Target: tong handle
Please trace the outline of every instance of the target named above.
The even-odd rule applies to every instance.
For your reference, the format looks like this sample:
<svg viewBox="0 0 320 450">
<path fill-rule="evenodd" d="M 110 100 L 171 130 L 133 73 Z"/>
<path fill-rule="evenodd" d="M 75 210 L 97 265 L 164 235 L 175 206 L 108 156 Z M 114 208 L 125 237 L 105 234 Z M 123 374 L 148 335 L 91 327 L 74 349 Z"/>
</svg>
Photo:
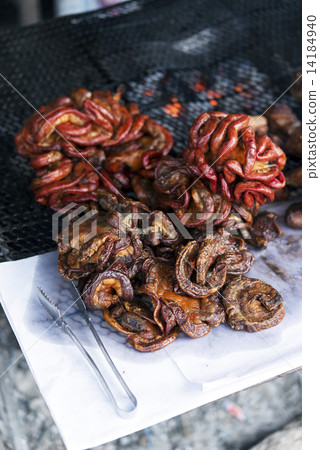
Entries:
<svg viewBox="0 0 320 450">
<path fill-rule="evenodd" d="M 86 316 L 88 320 L 86 320 L 92 333 L 103 355 L 110 366 L 117 379 L 132 402 L 133 406 L 130 412 L 132 412 L 136 409 L 137 405 L 137 400 L 136 398 L 128 386 L 118 370 L 112 360 L 99 335 L 96 330 L 91 320 L 90 316 Z"/>
<path fill-rule="evenodd" d="M 114 398 L 114 403 L 116 408 L 119 413 L 123 415 L 122 412 L 123 410 L 126 415 L 131 414 L 136 410 L 137 404 L 137 400 L 118 370 L 112 360 L 99 335 L 97 331 L 92 322 L 90 314 L 89 314 L 75 283 L 72 280 L 73 287 L 77 296 L 76 303 L 85 320 L 103 355 L 113 372 L 119 382 L 126 393 L 132 404 L 131 410 L 125 410 L 121 409 Z"/>
<path fill-rule="evenodd" d="M 99 369 L 94 361 L 90 355 L 81 343 L 68 325 L 64 320 L 63 323 L 63 327 L 66 334 L 71 338 L 82 354 L 94 372 L 104 390 L 109 397 L 114 407 L 120 416 L 126 418 L 132 414 L 136 407 L 136 400 L 134 396 L 135 403 L 134 408 L 126 409 L 121 408 L 118 404 L 108 385 Z M 113 362 L 111 361 L 114 368 Z"/>
</svg>

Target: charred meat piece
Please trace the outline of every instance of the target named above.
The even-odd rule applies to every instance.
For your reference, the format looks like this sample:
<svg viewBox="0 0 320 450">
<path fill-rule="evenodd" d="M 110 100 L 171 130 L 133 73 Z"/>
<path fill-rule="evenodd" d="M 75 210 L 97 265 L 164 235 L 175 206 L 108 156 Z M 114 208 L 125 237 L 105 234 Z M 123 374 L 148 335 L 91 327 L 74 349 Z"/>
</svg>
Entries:
<svg viewBox="0 0 320 450">
<path fill-rule="evenodd" d="M 175 320 L 180 328 L 184 333 L 190 337 L 194 338 L 198 338 L 204 336 L 210 332 L 210 326 L 201 319 L 200 315 L 200 311 L 201 303 L 199 299 L 192 299 L 186 296 L 173 293 L 168 293 L 166 297 L 162 297 L 162 301 L 171 311 Z"/>
<path fill-rule="evenodd" d="M 136 195 L 139 201 L 143 202 L 145 204 L 149 207 L 155 209 L 158 203 L 158 195 L 153 186 L 152 181 L 139 175 L 134 175 L 131 180 L 132 188 Z"/>
<path fill-rule="evenodd" d="M 302 151 L 302 131 L 300 127 L 293 132 L 293 134 L 285 141 L 284 145 L 284 149 L 286 153 L 286 154 L 291 155 L 297 157 L 301 157 Z"/>
<path fill-rule="evenodd" d="M 222 323 L 226 323 L 226 317 L 224 308 L 221 303 L 216 294 L 203 299 L 193 299 L 189 297 L 175 293 L 171 293 L 167 292 L 161 299 L 164 304 L 171 310 L 175 320 L 183 332 L 190 337 L 197 338 L 204 336 L 210 332 L 210 327 L 215 327 Z"/>
<path fill-rule="evenodd" d="M 109 212 L 132 213 L 139 213 L 150 212 L 150 209 L 144 203 L 137 201 L 131 199 L 123 196 L 119 198 L 114 194 L 104 191 L 103 192 L 99 192 L 98 197 L 99 206 L 104 210 Z"/>
<path fill-rule="evenodd" d="M 115 243 L 120 240 L 118 231 L 106 223 L 103 216 L 95 216 L 91 219 L 88 219 L 77 228 L 72 227 L 72 221 L 68 228 L 62 231 L 58 237 L 57 240 L 59 254 L 58 267 L 63 277 L 69 280 L 81 278 L 90 274 L 100 268 L 104 268 L 109 259 Z M 97 234 L 92 237 L 92 230 L 96 225 Z"/>
<path fill-rule="evenodd" d="M 180 289 L 188 295 L 194 298 L 204 298 L 213 295 L 224 285 L 227 274 L 242 274 L 248 272 L 252 265 L 254 258 L 252 254 L 247 250 L 247 246 L 241 238 L 232 235 L 223 229 L 219 229 L 215 234 L 207 236 L 198 243 L 194 241 L 189 242 L 179 253 L 176 263 L 175 270 L 176 276 Z"/>
<path fill-rule="evenodd" d="M 203 226 L 210 223 L 215 226 L 219 225 L 221 223 L 229 216 L 231 208 L 231 203 L 223 198 L 220 194 L 214 194 L 200 179 L 191 186 L 189 191 L 185 191 L 186 196 L 188 196 L 188 201 L 187 205 L 181 208 L 177 208 L 175 212 L 178 218 L 184 223 L 186 227 L 195 228 Z"/>
<path fill-rule="evenodd" d="M 125 234 L 138 234 L 146 245 L 156 246 L 163 245 L 170 247 L 174 247 L 181 238 L 168 216 L 163 211 L 157 210 L 150 212 L 149 208 L 144 203 L 127 198 L 118 198 L 114 195 L 109 193 L 103 193 L 98 196 L 100 206 L 108 212 L 107 217 L 108 222 Z"/>
<path fill-rule="evenodd" d="M 281 296 L 273 287 L 258 279 L 248 278 L 244 276 L 240 276 L 232 278 L 225 286 L 222 291 L 221 297 L 226 311 L 228 324 L 235 330 L 241 330 L 251 332 L 257 332 L 274 326 L 281 322 L 285 315 L 285 311 Z"/>
<path fill-rule="evenodd" d="M 205 298 L 200 300 L 200 311 L 199 315 L 201 318 L 201 320 L 208 324 L 211 327 L 217 327 L 218 325 L 226 323 L 226 314 L 221 300 L 218 294 L 215 294 L 210 297 Z"/>
<path fill-rule="evenodd" d="M 248 242 L 252 245 L 259 248 L 266 248 L 268 243 L 269 242 L 283 235 L 283 231 L 281 229 L 276 223 L 277 215 L 272 212 L 264 211 L 256 216 L 251 227 L 249 231 L 251 238 Z"/>
<path fill-rule="evenodd" d="M 169 334 L 176 324 L 177 324 L 182 331 L 190 337 L 197 338 L 208 334 L 210 330 L 210 326 L 217 326 L 225 321 L 225 315 L 223 307 L 216 296 L 212 296 L 204 299 L 197 299 L 187 296 L 184 292 L 180 292 L 175 289 L 174 268 L 164 261 L 154 258 L 145 261 L 143 268 L 145 281 L 137 291 L 138 293 L 147 295 L 153 307 L 153 317 L 155 321 L 165 334 Z"/>
<path fill-rule="evenodd" d="M 162 260 L 159 258 L 149 258 L 144 261 L 141 271 L 142 275 L 142 281 L 140 287 L 136 286 L 136 292 L 146 297 L 148 303 L 150 303 L 153 314 L 154 321 L 162 331 L 166 330 L 166 334 L 171 327 L 166 326 L 161 315 L 161 307 L 162 307 L 160 298 L 164 292 L 173 292 L 173 283 L 174 269 L 168 260 Z"/>
<path fill-rule="evenodd" d="M 118 229 L 114 227 L 108 222 L 106 214 L 100 212 L 94 214 L 92 218 L 86 220 L 78 227 L 73 227 L 73 221 L 71 221 L 67 229 L 63 230 L 59 235 L 57 241 L 59 254 L 58 267 L 63 277 L 69 280 L 76 279 L 89 275 L 94 272 L 105 269 L 107 263 L 111 263 L 116 260 L 128 263 L 139 257 L 142 252 L 142 244 L 140 240 L 136 235 L 123 237 Z"/>
<path fill-rule="evenodd" d="M 199 244 L 195 241 L 191 241 L 180 251 L 179 256 L 176 262 L 176 276 L 180 289 L 188 295 L 194 298 L 204 298 L 212 295 L 222 287 L 226 278 L 226 268 L 224 264 L 216 265 L 214 267 L 209 273 L 209 269 L 217 255 L 212 254 L 212 259 L 207 261 L 209 266 L 205 272 L 205 267 L 202 267 L 202 273 L 198 272 L 198 264 Z M 198 276 L 201 275 L 202 280 L 198 283 L 196 279 L 200 277 Z M 194 270 L 196 267 L 196 275 L 194 275 Z"/>
<path fill-rule="evenodd" d="M 293 135 L 295 131 L 301 127 L 301 122 L 293 112 L 291 108 L 286 104 L 276 103 L 266 112 L 266 116 L 268 120 L 269 126 L 271 133 L 278 135 L 283 136 L 287 138 Z"/>
<path fill-rule="evenodd" d="M 142 238 L 145 244 L 154 247 L 156 247 L 160 245 L 164 245 L 168 247 L 175 247 L 179 241 L 180 236 L 169 218 L 164 212 L 157 210 L 152 212 L 151 212 L 148 218 L 148 227 L 145 231 Z"/>
<path fill-rule="evenodd" d="M 266 117 L 264 116 L 250 116 L 249 124 L 255 132 L 256 134 L 262 136 L 267 134 L 268 132 L 268 122 Z"/>
<path fill-rule="evenodd" d="M 175 341 L 178 336 L 179 332 L 179 328 L 175 327 L 169 334 L 165 335 L 156 335 L 152 338 L 146 338 L 143 333 L 137 334 L 132 334 L 128 336 L 127 341 L 132 347 L 141 352 L 150 352 L 162 349 L 163 348 Z"/>
<path fill-rule="evenodd" d="M 137 350 L 143 352 L 149 352 L 158 350 L 166 346 L 172 342 L 177 338 L 179 332 L 178 327 L 174 327 L 168 335 L 164 335 L 153 320 L 149 310 L 144 303 L 138 300 L 134 300 L 133 302 L 126 302 L 112 306 L 104 311 L 104 317 L 108 324 L 114 329 L 122 333 L 127 335 L 127 342 Z"/>
<path fill-rule="evenodd" d="M 134 298 L 134 292 L 130 280 L 127 275 L 117 270 L 108 269 L 97 274 L 90 278 L 84 286 L 82 297 L 88 308 L 93 309 L 103 310 L 111 306 L 111 305 L 119 303 L 120 299 L 131 300 Z"/>
<path fill-rule="evenodd" d="M 298 203 L 294 203 L 288 207 L 285 217 L 286 223 L 289 227 L 297 229 L 302 229 L 302 204 L 303 203 L 299 202 Z"/>
</svg>

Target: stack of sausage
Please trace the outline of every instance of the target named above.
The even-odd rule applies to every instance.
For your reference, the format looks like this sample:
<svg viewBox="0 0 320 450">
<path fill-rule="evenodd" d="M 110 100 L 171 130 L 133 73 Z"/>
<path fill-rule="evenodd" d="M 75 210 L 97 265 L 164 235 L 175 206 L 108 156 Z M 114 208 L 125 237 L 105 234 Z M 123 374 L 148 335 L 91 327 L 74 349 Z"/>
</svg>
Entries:
<svg viewBox="0 0 320 450">
<path fill-rule="evenodd" d="M 109 92 L 93 92 L 78 88 L 67 97 L 62 97 L 39 109 L 24 125 L 16 137 L 16 145 L 20 154 L 30 159 L 31 166 L 36 169 L 36 176 L 31 185 L 37 201 L 56 210 L 68 203 L 97 203 L 99 193 L 107 190 L 120 197 L 132 189 L 139 200 L 151 207 L 174 212 L 190 228 L 205 226 L 210 222 L 215 226 L 230 223 L 233 213 L 238 213 L 249 225 L 261 204 L 274 199 L 275 192 L 284 187 L 285 179 L 282 171 L 286 161 L 285 153 L 267 136 L 257 135 L 250 123 L 250 117 L 244 114 L 229 114 L 218 112 L 203 113 L 192 124 L 186 149 L 177 157 L 167 156 L 174 144 L 170 132 L 148 117 L 140 113 L 136 104 L 121 104 L 121 91 L 113 95 Z"/>
<path fill-rule="evenodd" d="M 43 205 L 47 205 L 56 210 L 71 202 L 80 203 L 97 202 L 97 191 L 106 189 L 119 195 L 121 190 L 130 189 L 130 177 L 132 173 L 141 169 L 143 165 L 142 161 L 149 158 L 156 147 L 158 155 L 167 155 L 173 146 L 172 136 L 165 128 L 145 115 L 140 114 L 138 106 L 132 103 L 123 105 L 120 101 L 122 92 L 120 91 L 113 95 L 108 91 L 102 92 L 92 92 L 80 88 L 71 92 L 70 96 L 59 98 L 42 107 L 29 118 L 15 138 L 17 148 L 19 154 L 30 159 L 30 164 L 36 171 L 36 176 L 31 185 L 36 200 Z"/>
</svg>

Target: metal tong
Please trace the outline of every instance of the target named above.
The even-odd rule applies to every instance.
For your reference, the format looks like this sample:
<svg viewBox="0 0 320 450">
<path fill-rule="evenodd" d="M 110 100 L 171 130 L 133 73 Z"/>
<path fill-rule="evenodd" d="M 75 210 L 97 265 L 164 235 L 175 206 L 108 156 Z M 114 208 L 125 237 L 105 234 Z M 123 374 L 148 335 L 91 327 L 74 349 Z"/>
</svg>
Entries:
<svg viewBox="0 0 320 450">
<path fill-rule="evenodd" d="M 72 282 L 77 294 L 77 298 L 75 302 L 89 327 L 99 347 L 110 366 L 117 379 L 130 400 L 132 406 L 127 409 L 120 407 L 109 387 L 106 381 L 93 359 L 81 343 L 67 323 L 63 318 L 61 312 L 54 302 L 48 297 L 41 287 L 39 287 L 39 300 L 42 305 L 61 328 L 72 340 L 76 345 L 94 372 L 104 390 L 108 396 L 117 413 L 123 418 L 127 418 L 133 415 L 137 407 L 137 402 L 136 398 L 131 391 L 117 369 L 102 342 L 91 320 L 91 318 L 83 301 L 74 283 Z"/>
</svg>

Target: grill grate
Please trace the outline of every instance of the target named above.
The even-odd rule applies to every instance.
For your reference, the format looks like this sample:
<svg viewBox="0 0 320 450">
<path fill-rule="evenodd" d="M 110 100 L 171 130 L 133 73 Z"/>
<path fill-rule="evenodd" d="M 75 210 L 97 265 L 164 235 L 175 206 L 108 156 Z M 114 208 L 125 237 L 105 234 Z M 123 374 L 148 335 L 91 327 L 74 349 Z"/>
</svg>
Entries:
<svg viewBox="0 0 320 450">
<path fill-rule="evenodd" d="M 66 17 L 33 26 L 0 33 L 0 64 L 3 75 L 36 107 L 81 86 L 98 90 L 109 88 L 114 89 L 121 83 L 126 85 L 125 100 L 136 102 L 144 112 L 168 128 L 176 139 L 175 151 L 182 150 L 187 141 L 189 127 L 200 112 L 213 109 L 236 113 L 261 114 L 288 86 L 301 64 L 301 2 L 294 0 L 275 1 L 251 0 L 223 1 L 193 0 L 133 0 L 124 4 L 82 15 Z M 1 102 L 0 138 L 1 142 L 0 161 L 1 192 L 0 211 L 0 260 L 13 260 L 52 250 L 56 247 L 51 239 L 51 211 L 35 202 L 29 186 L 34 174 L 27 160 L 17 155 L 13 140 L 21 125 L 34 110 L 0 77 Z M 300 108 L 287 93 L 283 99 L 300 115 Z M 295 165 L 295 161 L 289 161 L 289 167 Z"/>
</svg>

